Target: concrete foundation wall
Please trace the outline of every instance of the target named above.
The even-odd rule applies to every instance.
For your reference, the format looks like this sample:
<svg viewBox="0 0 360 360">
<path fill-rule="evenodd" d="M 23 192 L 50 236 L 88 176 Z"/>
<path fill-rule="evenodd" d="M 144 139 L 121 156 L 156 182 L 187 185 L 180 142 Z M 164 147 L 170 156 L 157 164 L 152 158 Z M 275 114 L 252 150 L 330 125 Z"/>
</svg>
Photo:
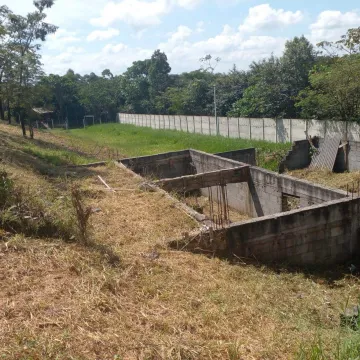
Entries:
<svg viewBox="0 0 360 360">
<path fill-rule="evenodd" d="M 259 217 L 282 212 L 282 198 L 283 194 L 295 196 L 300 198 L 300 206 L 301 208 L 342 198 L 347 195 L 343 191 L 331 189 L 302 180 L 297 179 L 289 176 L 279 174 L 256 167 L 250 167 L 251 180 L 247 183 L 231 184 L 227 185 L 228 200 L 230 207 L 254 217 Z M 191 157 L 197 173 L 206 172 L 235 167 L 239 166 L 238 162 L 194 150 L 190 150 Z M 205 188 L 202 193 L 207 196 L 207 191 Z"/>
<path fill-rule="evenodd" d="M 243 149 L 226 152 L 219 153 L 215 154 L 215 155 L 232 160 L 248 164 L 254 166 L 256 166 L 256 152 L 255 148 L 250 148 L 246 149 Z"/>
<path fill-rule="evenodd" d="M 279 165 L 279 173 L 283 173 L 287 170 L 293 170 L 306 168 L 310 165 L 311 161 L 310 150 L 310 145 L 308 140 L 300 140 L 294 142 L 292 148 L 288 153 L 283 161 Z"/>
<path fill-rule="evenodd" d="M 241 225 L 234 225 L 229 228 L 226 235 L 227 250 L 241 257 L 254 257 L 258 260 L 266 262 L 281 261 L 296 265 L 331 264 L 346 261 L 359 251 L 359 240 L 358 236 L 360 209 L 360 199 L 351 200 L 347 198 L 311 208 L 276 215 L 248 222 Z"/>
<path fill-rule="evenodd" d="M 266 263 L 284 262 L 290 265 L 310 266 L 317 265 L 328 265 L 344 262 L 359 254 L 360 244 L 358 235 L 360 223 L 360 198 L 352 199 L 347 198 L 323 204 L 289 212 L 265 217 L 231 225 L 229 228 L 215 232 L 214 237 L 210 238 L 210 233 L 202 233 L 189 244 L 185 244 L 187 249 L 193 251 L 200 249 L 213 252 L 218 256 L 247 258 Z"/>
<path fill-rule="evenodd" d="M 360 142 L 349 141 L 348 157 L 348 161 L 349 171 L 356 171 L 360 170 Z"/>
<path fill-rule="evenodd" d="M 163 178 L 173 178 L 187 175 L 191 175 L 195 173 L 195 169 L 192 165 L 191 158 L 189 150 L 184 150 L 182 151 L 172 152 L 134 158 L 130 158 L 121 160 L 121 163 L 136 173 L 148 177 L 160 179 Z"/>
</svg>

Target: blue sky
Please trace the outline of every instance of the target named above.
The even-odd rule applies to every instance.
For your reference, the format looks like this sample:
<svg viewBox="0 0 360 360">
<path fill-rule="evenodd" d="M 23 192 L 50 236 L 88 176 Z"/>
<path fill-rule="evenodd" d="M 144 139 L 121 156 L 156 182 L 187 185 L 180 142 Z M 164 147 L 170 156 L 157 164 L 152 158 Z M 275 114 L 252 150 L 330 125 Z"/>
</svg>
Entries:
<svg viewBox="0 0 360 360">
<path fill-rule="evenodd" d="M 339 1 L 281 0 L 265 1 L 249 0 L 65 0 L 56 0 L 53 8 L 48 11 L 47 21 L 59 26 L 57 33 L 49 37 L 42 49 L 44 68 L 46 72 L 62 74 L 70 68 L 81 74 L 92 72 L 99 73 L 107 67 L 115 74 L 121 73 L 135 61 L 150 57 L 154 50 L 160 49 L 167 54 L 174 74 L 199 68 L 199 58 L 207 54 L 222 58 L 217 70 L 225 73 L 235 64 L 240 69 L 246 69 L 251 62 L 259 60 L 272 54 L 280 55 L 287 40 L 303 34 L 315 44 L 322 40 L 337 40 L 348 28 L 360 26 L 360 4 L 354 0 Z M 16 13 L 23 14 L 33 10 L 32 0 L 5 0 L 5 4 Z"/>
</svg>

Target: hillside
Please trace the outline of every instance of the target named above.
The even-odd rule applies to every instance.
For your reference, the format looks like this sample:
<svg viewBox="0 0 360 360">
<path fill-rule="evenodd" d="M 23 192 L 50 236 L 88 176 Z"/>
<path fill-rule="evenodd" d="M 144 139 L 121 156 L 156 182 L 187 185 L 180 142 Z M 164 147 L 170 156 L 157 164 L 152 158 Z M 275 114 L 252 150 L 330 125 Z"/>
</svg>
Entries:
<svg viewBox="0 0 360 360">
<path fill-rule="evenodd" d="M 0 125 L 1 194 L 13 200 L 13 207 L 6 207 L 7 201 L 2 204 L 2 230 L 0 242 L 0 357 L 4 359 L 138 359 L 320 359 L 323 352 L 325 359 L 349 359 L 358 353 L 359 334 L 339 327 L 339 315 L 347 305 L 355 305 L 359 297 L 359 279 L 344 268 L 313 272 L 306 272 L 283 268 L 271 268 L 245 260 L 235 264 L 219 259 L 169 249 L 168 242 L 198 227 L 196 223 L 160 194 L 139 190 L 139 180 L 112 164 L 91 168 L 71 168 L 66 165 L 81 164 L 130 154 L 129 150 L 121 146 L 121 133 L 118 147 L 111 147 L 100 137 L 82 139 L 81 134 L 36 132 L 35 140 L 23 139 L 17 127 Z M 90 230 L 86 241 L 79 241 L 71 194 L 74 187 L 80 191 L 83 208 L 91 207 Z M 108 191 L 97 176 L 102 177 L 115 192 Z"/>
</svg>

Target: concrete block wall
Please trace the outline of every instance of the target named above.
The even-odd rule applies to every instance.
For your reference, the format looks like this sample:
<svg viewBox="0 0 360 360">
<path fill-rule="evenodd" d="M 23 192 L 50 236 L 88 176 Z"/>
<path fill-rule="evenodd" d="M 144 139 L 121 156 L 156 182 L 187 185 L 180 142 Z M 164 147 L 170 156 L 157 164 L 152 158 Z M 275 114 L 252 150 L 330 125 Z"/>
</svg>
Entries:
<svg viewBox="0 0 360 360">
<path fill-rule="evenodd" d="M 359 240 L 358 236 L 360 213 L 360 199 L 353 199 L 345 198 L 328 203 L 304 209 L 266 217 L 241 224 L 230 226 L 226 234 L 226 251 L 241 257 L 254 257 L 259 261 L 269 262 L 282 261 L 296 265 L 333 264 L 346 261 L 359 252 Z"/>
<path fill-rule="evenodd" d="M 215 232 L 215 237 L 210 239 L 210 233 L 203 233 L 198 235 L 193 242 L 185 244 L 187 249 L 195 252 L 199 249 L 212 252 L 216 255 L 224 257 L 234 257 L 247 258 L 266 263 L 281 262 L 291 265 L 307 266 L 320 265 L 328 265 L 342 263 L 358 255 L 360 250 L 360 243 L 358 235 L 360 224 L 360 198 L 345 198 L 327 203 L 285 213 L 268 216 L 232 225 L 226 229 Z"/>
<path fill-rule="evenodd" d="M 255 148 L 249 148 L 247 149 L 243 149 L 226 152 L 219 153 L 215 154 L 215 155 L 232 160 L 233 160 L 244 163 L 254 166 L 256 166 L 256 152 Z"/>
<path fill-rule="evenodd" d="M 183 151 L 179 151 L 134 158 L 130 158 L 121 160 L 121 163 L 136 173 L 142 176 L 152 177 L 160 179 L 163 178 L 173 178 L 187 175 L 191 175 L 195 173 L 195 169 L 192 165 L 191 158 L 189 150 L 185 150 Z"/>
<path fill-rule="evenodd" d="M 360 125 L 356 123 L 348 123 L 339 121 L 325 120 L 283 119 L 259 118 L 248 118 L 218 117 L 219 125 L 220 135 L 227 137 L 264 140 L 275 142 L 291 142 L 304 139 L 306 130 L 310 136 L 324 137 L 335 133 L 339 133 L 343 134 L 343 138 L 352 141 L 360 141 Z M 139 114 L 129 114 L 119 113 L 117 116 L 117 122 L 127 124 L 132 124 L 138 126 L 145 126 L 157 129 L 171 129 L 192 132 L 209 135 L 216 135 L 216 121 L 215 117 L 207 116 L 161 115 Z"/>
<path fill-rule="evenodd" d="M 310 150 L 310 144 L 308 140 L 299 140 L 294 142 L 291 149 L 288 153 L 283 161 L 279 165 L 279 173 L 283 173 L 287 170 L 293 170 L 306 168 L 310 165 L 311 161 Z"/>
<path fill-rule="evenodd" d="M 349 171 L 356 171 L 360 170 L 360 142 L 350 141 L 349 140 L 348 157 L 348 167 Z"/>
<path fill-rule="evenodd" d="M 259 217 L 282 212 L 282 195 L 284 194 L 295 196 L 300 198 L 300 206 L 301 208 L 342 198 L 347 195 L 345 192 L 313 184 L 307 181 L 280 174 L 260 168 L 252 166 L 250 169 L 251 178 L 248 183 L 230 184 L 227 185 L 227 190 L 229 205 L 233 208 L 241 212 L 248 214 L 253 217 Z M 235 167 L 239 167 L 239 162 L 194 150 L 190 150 L 191 157 L 197 173 L 206 172 Z M 207 196 L 207 190 L 203 190 L 203 194 Z"/>
</svg>

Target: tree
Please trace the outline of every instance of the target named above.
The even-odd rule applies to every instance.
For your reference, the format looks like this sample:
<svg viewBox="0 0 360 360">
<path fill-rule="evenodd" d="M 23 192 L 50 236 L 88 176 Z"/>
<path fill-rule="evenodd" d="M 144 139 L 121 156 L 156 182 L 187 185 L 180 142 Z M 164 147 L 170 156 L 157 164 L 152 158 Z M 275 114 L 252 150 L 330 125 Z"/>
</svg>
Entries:
<svg viewBox="0 0 360 360">
<path fill-rule="evenodd" d="M 201 64 L 201 70 L 206 71 L 210 71 L 208 72 L 214 73 L 215 70 L 218 64 L 221 60 L 220 56 L 214 59 L 213 59 L 212 55 L 209 54 L 205 56 L 199 59 L 199 60 Z"/>
<path fill-rule="evenodd" d="M 303 36 L 300 36 L 286 42 L 283 55 L 280 60 L 283 74 L 284 86 L 287 90 L 288 96 L 291 100 L 291 104 L 289 104 L 289 109 L 286 115 L 294 115 L 290 108 L 294 109 L 294 101 L 299 92 L 304 89 L 309 85 L 309 73 L 313 67 L 316 61 L 316 53 L 312 44 Z"/>
<path fill-rule="evenodd" d="M 356 28 L 352 28 L 348 30 L 346 34 L 341 36 L 340 40 L 334 42 L 324 41 L 317 44 L 317 46 L 324 50 L 329 56 L 335 57 L 340 56 L 344 54 L 350 55 L 360 53 L 360 27 Z"/>
<path fill-rule="evenodd" d="M 26 136 L 25 121 L 25 117 L 29 112 L 29 102 L 25 100 L 30 98 L 28 94 L 36 79 L 40 74 L 40 61 L 37 52 L 41 46 L 37 41 L 45 41 L 47 35 L 55 32 L 57 28 L 56 26 L 49 24 L 44 21 L 46 17 L 44 10 L 50 8 L 53 4 L 55 0 L 38 0 L 33 2 L 37 10 L 24 17 L 9 12 L 8 16 L 9 23 L 7 27 L 7 34 L 9 38 L 9 50 L 12 54 L 15 62 L 11 65 L 14 69 L 15 91 L 15 106 L 20 118 L 20 122 L 22 127 L 23 135 Z"/>
<path fill-rule="evenodd" d="M 148 64 L 149 65 L 148 70 L 148 76 L 150 96 L 153 101 L 157 95 L 158 96 L 166 90 L 169 85 L 169 75 L 171 68 L 167 60 L 167 55 L 159 50 L 156 50 L 153 54 Z"/>
<path fill-rule="evenodd" d="M 310 87 L 300 93 L 296 106 L 302 111 L 302 116 L 307 118 L 332 119 L 347 121 L 360 120 L 360 54 L 355 54 L 350 56 L 346 56 L 336 59 L 334 63 L 330 65 L 324 65 L 315 67 L 310 76 Z"/>
<path fill-rule="evenodd" d="M 280 60 L 272 55 L 269 59 L 258 62 L 254 62 L 250 67 L 251 68 L 249 76 L 249 87 L 245 89 L 243 97 L 233 104 L 233 108 L 228 115 L 235 116 L 262 117 L 276 117 L 285 115 L 288 106 L 289 96 L 284 85 L 282 69 Z"/>
</svg>

